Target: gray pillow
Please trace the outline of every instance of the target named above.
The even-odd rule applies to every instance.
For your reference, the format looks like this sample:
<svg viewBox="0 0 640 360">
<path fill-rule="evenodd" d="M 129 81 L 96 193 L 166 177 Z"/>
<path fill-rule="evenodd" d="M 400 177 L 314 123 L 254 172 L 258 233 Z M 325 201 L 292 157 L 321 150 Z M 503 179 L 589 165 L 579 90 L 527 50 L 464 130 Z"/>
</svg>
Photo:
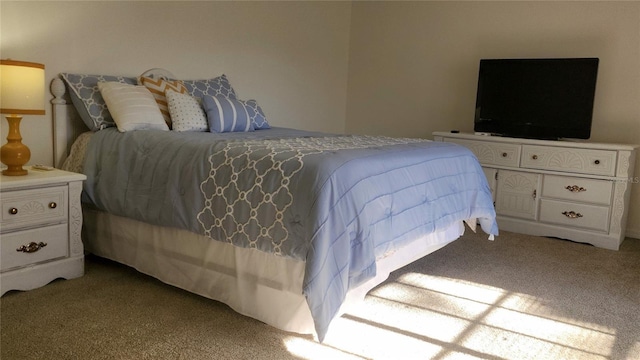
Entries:
<svg viewBox="0 0 640 360">
<path fill-rule="evenodd" d="M 61 73 L 60 75 L 69 90 L 70 97 L 73 104 L 83 121 L 91 131 L 95 131 L 110 127 L 114 127 L 116 125 L 98 88 L 98 82 L 107 81 L 112 81 L 135 85 L 138 83 L 136 77 L 128 77 L 105 75 L 95 75 L 79 74 Z"/>
<path fill-rule="evenodd" d="M 183 83 L 187 89 L 188 93 L 192 96 L 202 99 L 207 96 L 214 96 L 221 95 L 231 99 L 237 99 L 237 94 L 224 74 L 213 79 L 197 80 L 183 80 Z"/>
</svg>

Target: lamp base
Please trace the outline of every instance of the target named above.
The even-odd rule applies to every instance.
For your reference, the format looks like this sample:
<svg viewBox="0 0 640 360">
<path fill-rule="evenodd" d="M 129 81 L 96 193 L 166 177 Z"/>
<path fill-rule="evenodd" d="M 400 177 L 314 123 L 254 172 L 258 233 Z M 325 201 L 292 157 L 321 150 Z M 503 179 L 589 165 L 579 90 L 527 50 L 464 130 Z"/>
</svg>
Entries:
<svg viewBox="0 0 640 360">
<path fill-rule="evenodd" d="M 2 171 L 2 175 L 9 176 L 21 176 L 29 174 L 27 173 L 29 172 L 21 167 L 23 166 L 19 166 L 16 168 L 8 168 Z"/>
<path fill-rule="evenodd" d="M 0 148 L 0 159 L 3 164 L 7 165 L 8 168 L 2 172 L 3 175 L 12 176 L 18 176 L 27 175 L 28 171 L 22 168 L 30 159 L 30 151 L 28 147 L 21 142 L 22 138 L 20 132 L 19 127 L 22 116 L 14 115 L 8 115 L 6 117 L 9 124 L 8 136 L 7 137 L 8 142 Z"/>
</svg>

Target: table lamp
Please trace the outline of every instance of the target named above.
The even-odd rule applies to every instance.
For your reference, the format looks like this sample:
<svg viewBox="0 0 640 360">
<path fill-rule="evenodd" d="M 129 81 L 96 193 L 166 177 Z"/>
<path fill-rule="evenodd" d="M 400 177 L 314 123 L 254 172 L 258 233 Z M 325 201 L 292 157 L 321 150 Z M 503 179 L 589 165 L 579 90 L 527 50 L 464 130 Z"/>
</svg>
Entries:
<svg viewBox="0 0 640 360">
<path fill-rule="evenodd" d="M 44 107 L 45 79 L 44 65 L 35 63 L 11 60 L 0 60 L 0 113 L 5 114 L 9 127 L 6 144 L 1 147 L 0 158 L 1 162 L 7 166 L 6 170 L 2 171 L 3 175 L 13 176 L 26 175 L 28 170 L 22 168 L 30 159 L 31 154 L 29 148 L 21 142 L 20 123 L 23 115 L 45 115 Z"/>
</svg>

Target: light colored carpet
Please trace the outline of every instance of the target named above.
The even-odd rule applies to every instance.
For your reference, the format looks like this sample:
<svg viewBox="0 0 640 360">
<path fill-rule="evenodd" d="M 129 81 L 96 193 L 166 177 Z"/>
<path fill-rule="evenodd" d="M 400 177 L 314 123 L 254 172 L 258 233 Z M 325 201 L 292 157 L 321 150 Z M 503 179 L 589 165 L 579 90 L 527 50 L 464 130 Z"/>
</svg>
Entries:
<svg viewBox="0 0 640 360">
<path fill-rule="evenodd" d="M 323 344 L 316 343 L 312 337 L 287 333 L 238 314 L 223 304 L 171 287 L 122 265 L 91 256 L 86 259 L 86 276 L 73 280 L 58 280 L 44 287 L 27 292 L 10 292 L 0 299 L 1 359 L 343 359 L 640 359 L 640 240 L 626 239 L 618 252 L 560 240 L 527 236 L 504 232 L 494 242 L 471 232 L 442 249 L 396 272 L 385 282 L 371 292 L 364 303 L 336 320 Z"/>
</svg>

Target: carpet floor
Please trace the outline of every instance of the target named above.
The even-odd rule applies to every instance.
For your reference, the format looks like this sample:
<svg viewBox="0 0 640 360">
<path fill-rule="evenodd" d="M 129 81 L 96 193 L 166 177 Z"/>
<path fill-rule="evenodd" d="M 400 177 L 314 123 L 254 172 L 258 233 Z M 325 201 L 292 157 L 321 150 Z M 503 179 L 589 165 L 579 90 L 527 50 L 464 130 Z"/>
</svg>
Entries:
<svg viewBox="0 0 640 360">
<path fill-rule="evenodd" d="M 86 276 L 71 280 L 57 280 L 44 287 L 26 292 L 11 291 L 0 298 L 0 357 L 4 360 L 39 359 L 423 359 L 640 359 L 640 240 L 627 238 L 617 252 L 566 241 L 504 232 L 494 241 L 487 241 L 486 235 L 469 232 L 457 241 L 393 273 L 388 280 L 371 291 L 364 302 L 334 322 L 322 345 L 312 337 L 284 332 L 237 313 L 225 305 L 172 287 L 125 266 L 95 256 L 86 256 Z"/>
</svg>

